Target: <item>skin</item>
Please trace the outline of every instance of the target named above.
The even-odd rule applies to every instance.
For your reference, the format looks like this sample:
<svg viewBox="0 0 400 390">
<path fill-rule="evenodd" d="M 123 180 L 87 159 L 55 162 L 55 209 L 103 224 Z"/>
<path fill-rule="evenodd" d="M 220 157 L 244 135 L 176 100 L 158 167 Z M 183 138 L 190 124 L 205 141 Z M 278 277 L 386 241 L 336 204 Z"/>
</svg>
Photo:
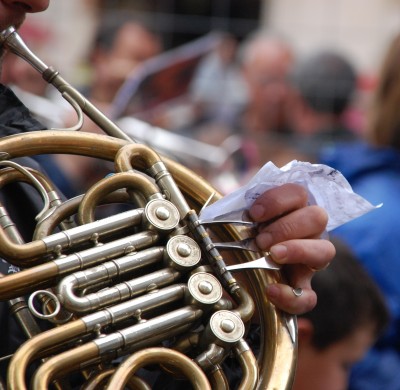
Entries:
<svg viewBox="0 0 400 390">
<path fill-rule="evenodd" d="M 117 35 L 113 47 L 109 52 L 105 52 L 98 50 L 93 56 L 93 63 L 95 78 L 91 98 L 103 104 L 110 104 L 118 90 L 129 75 L 138 68 L 141 63 L 161 53 L 161 45 L 157 37 L 148 31 L 138 23 L 132 22 L 127 22 L 122 26 Z"/>
<path fill-rule="evenodd" d="M 264 37 L 260 37 L 252 43 L 248 50 L 246 57 L 243 64 L 243 75 L 248 87 L 249 95 L 249 105 L 246 113 L 247 129 L 252 132 L 277 131 L 284 125 L 287 118 L 287 112 L 293 92 L 291 87 L 287 79 L 293 65 L 293 55 L 290 48 L 283 42 L 273 38 Z"/>
<path fill-rule="evenodd" d="M 10 54 L 12 55 L 4 55 L 1 78 L 1 82 L 6 85 L 13 85 L 22 89 L 23 90 L 38 96 L 45 96 L 48 89 L 48 84 L 28 62 L 18 56 Z M 40 52 L 41 48 L 48 38 L 48 34 L 45 27 L 40 26 L 28 27 L 26 31 L 23 31 L 23 27 L 18 30 L 22 38 L 31 50 L 35 53 Z"/>
<path fill-rule="evenodd" d="M 257 222 L 263 222 L 256 238 L 261 250 L 270 250 L 272 256 L 276 262 L 284 265 L 284 269 L 289 285 L 280 284 L 270 285 L 266 293 L 273 304 L 292 314 L 299 314 L 312 309 L 316 303 L 316 296 L 310 284 L 314 272 L 310 268 L 324 268 L 332 259 L 335 253 L 334 247 L 329 241 L 319 239 L 327 224 L 327 214 L 322 208 L 315 206 L 307 206 L 307 192 L 301 187 L 290 183 L 266 192 L 258 198 L 249 211 L 251 217 Z M 26 13 L 40 12 L 45 10 L 49 4 L 49 0 L 24 0 L 20 1 L 8 0 L 0 0 L 0 31 L 12 25 L 20 26 L 25 18 Z M 304 292 L 299 298 L 294 295 L 290 286 L 303 288 Z"/>
<path fill-rule="evenodd" d="M 270 300 L 281 309 L 293 314 L 300 314 L 310 310 L 316 305 L 317 297 L 311 286 L 311 279 L 316 269 L 321 269 L 327 266 L 332 259 L 335 253 L 334 245 L 327 240 L 319 239 L 326 226 L 328 218 L 326 211 L 318 206 L 307 206 L 308 195 L 305 189 L 299 185 L 287 184 L 267 191 L 256 200 L 248 212 L 253 220 L 261 223 L 256 239 L 260 249 L 270 251 L 272 258 L 278 263 L 284 265 L 283 269 L 289 285 L 283 284 L 271 284 L 266 292 Z M 302 296 L 297 297 L 293 294 L 291 286 L 304 289 Z"/>
<path fill-rule="evenodd" d="M 47 9 L 49 5 L 49 0 L 34 0 L 30 1 L 0 0 L 0 32 L 11 26 L 19 27 L 23 22 L 27 13 L 32 13 L 41 12 Z M 0 60 L 3 53 L 0 47 Z M 1 67 L 1 61 L 0 64 Z"/>
<path fill-rule="evenodd" d="M 17 27 L 21 25 L 25 18 L 26 13 L 32 13 L 41 12 L 47 9 L 49 5 L 49 0 L 37 0 L 27 1 L 23 0 L 19 1 L 11 0 L 2 0 L 0 3 L 0 29 L 3 30 L 8 27 L 13 25 Z"/>
<path fill-rule="evenodd" d="M 311 341 L 312 331 L 312 325 L 309 320 L 301 318 L 298 323 L 299 327 L 299 352 L 298 365 L 293 390 L 346 390 L 347 388 L 350 370 L 355 363 L 360 360 L 374 341 L 374 334 L 372 326 L 366 325 L 359 328 L 353 333 L 341 340 L 334 343 L 322 350 L 315 349 Z"/>
</svg>

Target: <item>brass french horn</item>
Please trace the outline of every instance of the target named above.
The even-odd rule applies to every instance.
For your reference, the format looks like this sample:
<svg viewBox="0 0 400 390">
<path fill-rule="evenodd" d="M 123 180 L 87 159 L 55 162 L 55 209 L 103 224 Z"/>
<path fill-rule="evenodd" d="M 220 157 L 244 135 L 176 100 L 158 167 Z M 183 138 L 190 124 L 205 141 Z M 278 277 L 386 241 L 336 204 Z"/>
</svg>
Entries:
<svg viewBox="0 0 400 390">
<path fill-rule="evenodd" d="M 240 241 L 251 236 L 251 229 L 233 224 L 206 224 L 197 216 L 202 207 L 219 199 L 221 195 L 198 175 L 143 145 L 136 143 L 64 80 L 57 71 L 46 65 L 29 50 L 12 27 L 0 34 L 0 44 L 25 59 L 75 107 L 82 123 L 83 113 L 103 129 L 106 135 L 66 130 L 50 130 L 31 132 L 6 137 L 0 140 L 0 187 L 17 180 L 31 184 L 43 196 L 45 208 L 38 219 L 32 242 L 24 242 L 8 214 L 5 205 L 0 206 L 0 256 L 22 270 L 0 278 L 0 299 L 9 303 L 28 339 L 12 356 L 6 380 L 9 389 L 26 389 L 27 370 L 33 371 L 32 388 L 38 390 L 53 387 L 63 389 L 66 379 L 75 372 L 82 378 L 82 389 L 115 389 L 132 388 L 147 389 L 151 386 L 135 372 L 142 368 L 166 373 L 178 381 L 187 378 L 195 389 L 228 389 L 230 385 L 224 368 L 228 359 L 236 364 L 240 377 L 238 389 L 291 389 L 296 360 L 297 335 L 295 318 L 276 309 L 263 294 L 268 283 L 280 280 L 280 272 L 255 269 L 241 272 L 236 279 L 227 269 L 227 263 L 243 263 L 266 255 L 241 249 L 235 250 L 218 249 L 217 242 Z M 12 161 L 17 157 L 56 153 L 80 155 L 114 162 L 115 172 L 97 183 L 79 197 L 64 201 L 57 194 L 50 180 L 38 172 L 20 166 Z M 119 202 L 130 205 L 127 210 L 96 220 L 96 206 Z M 255 325 L 260 328 L 260 339 L 254 353 L 247 340 Z M 36 322 L 36 317 L 54 324 L 43 333 Z"/>
</svg>

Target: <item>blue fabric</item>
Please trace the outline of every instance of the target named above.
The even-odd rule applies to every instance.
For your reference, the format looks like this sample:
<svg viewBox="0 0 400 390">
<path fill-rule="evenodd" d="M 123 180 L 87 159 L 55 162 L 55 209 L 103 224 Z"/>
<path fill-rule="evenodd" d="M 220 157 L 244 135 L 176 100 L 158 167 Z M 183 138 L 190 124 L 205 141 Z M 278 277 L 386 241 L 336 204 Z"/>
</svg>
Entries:
<svg viewBox="0 0 400 390">
<path fill-rule="evenodd" d="M 383 351 L 373 349 L 369 352 L 364 360 L 353 368 L 350 378 L 350 384 L 348 390 L 375 390 L 400 389 L 400 357 L 398 351 L 388 348 Z"/>
<path fill-rule="evenodd" d="M 374 205 L 383 204 L 381 207 L 342 226 L 331 232 L 349 244 L 369 273 L 380 287 L 386 299 L 392 318 L 391 323 L 387 331 L 378 342 L 375 348 L 355 368 L 352 375 L 350 389 L 355 390 L 367 390 L 371 389 L 400 390 L 400 155 L 398 151 L 386 148 L 376 148 L 360 143 L 338 145 L 323 152 L 319 161 L 337 169 L 344 175 L 351 185 L 354 191 L 365 198 Z"/>
</svg>

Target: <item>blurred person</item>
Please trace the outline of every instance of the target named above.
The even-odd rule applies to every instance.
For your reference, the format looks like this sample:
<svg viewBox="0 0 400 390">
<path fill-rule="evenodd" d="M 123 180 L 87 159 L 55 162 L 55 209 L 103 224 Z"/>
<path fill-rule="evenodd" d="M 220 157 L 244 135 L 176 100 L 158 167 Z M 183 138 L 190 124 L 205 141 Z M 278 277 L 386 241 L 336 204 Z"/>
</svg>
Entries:
<svg viewBox="0 0 400 390">
<path fill-rule="evenodd" d="M 257 244 L 261 250 L 269 250 L 275 261 L 283 265 L 288 283 L 271 284 L 266 292 L 271 302 L 281 309 L 294 314 L 298 314 L 309 310 L 315 305 L 317 297 L 311 287 L 311 280 L 314 274 L 310 267 L 320 269 L 325 267 L 331 260 L 334 254 L 334 248 L 329 241 L 319 239 L 327 224 L 327 213 L 319 206 L 308 206 L 308 194 L 300 185 L 286 184 L 265 192 L 256 200 L 248 211 L 253 220 L 261 224 L 256 236 Z M 0 193 L 3 205 L 8 209 L 13 208 L 11 215 L 13 220 L 20 223 L 24 230 L 23 238 L 27 241 L 31 239 L 34 226 L 29 225 L 28 218 L 43 206 L 39 194 L 20 184 Z M 0 85 L 0 125 L 16 133 L 43 128 L 41 124 L 32 117 L 28 109 L 24 107 L 7 87 Z M 27 13 L 44 11 L 49 6 L 49 0 L 0 0 L 0 32 L 12 25 L 20 27 Z M 23 340 L 13 317 L 10 313 L 7 302 L 3 300 L 0 304 L 0 327 L 1 331 L 0 354 L 4 356 L 12 353 Z M 0 263 L 0 272 L 4 274 L 17 271 L 3 259 Z M 36 166 L 30 158 L 23 158 L 23 166 Z M 301 289 L 302 294 L 294 294 L 292 285 Z M 5 51 L 0 46 L 0 62 Z M 8 360 L 1 360 L 2 365 L 6 367 Z"/>
<path fill-rule="evenodd" d="M 369 273 L 377 283 L 385 296 L 392 318 L 389 328 L 362 362 L 355 366 L 351 379 L 351 390 L 383 389 L 388 390 L 400 390 L 400 287 L 398 275 L 400 274 L 400 263 L 398 255 L 400 248 L 399 232 L 400 228 L 400 208 L 398 199 L 400 192 L 400 75 L 399 67 L 400 61 L 400 35 L 397 35 L 391 43 L 385 56 L 370 109 L 365 132 L 366 141 L 344 144 L 338 144 L 323 151 L 320 157 L 320 161 L 340 170 L 348 180 L 354 190 L 373 204 L 383 204 L 380 208 L 335 230 L 336 234 L 344 239 L 351 247 Z"/>
<path fill-rule="evenodd" d="M 196 120 L 200 122 L 219 121 L 225 121 L 227 116 L 233 111 L 242 105 L 245 100 L 244 86 L 241 72 L 236 60 L 236 56 L 238 43 L 234 37 L 226 33 L 221 36 L 221 41 L 215 50 L 204 58 L 200 63 L 197 69 L 190 86 L 190 99 L 192 100 L 196 114 Z"/>
<path fill-rule="evenodd" d="M 291 119 L 291 127 L 295 133 L 296 147 L 301 153 L 307 155 L 312 160 L 316 160 L 321 149 L 337 142 L 357 140 L 357 135 L 354 129 L 350 128 L 346 122 L 345 113 L 349 108 L 356 89 L 357 77 L 356 71 L 350 61 L 343 55 L 335 51 L 324 50 L 310 56 L 296 65 L 292 77 L 294 86 L 297 92 L 297 98 L 292 106 Z"/>
<path fill-rule="evenodd" d="M 362 358 L 387 325 L 390 317 L 383 296 L 378 287 L 362 266 L 349 247 L 337 238 L 332 238 L 336 251 L 335 257 L 330 267 L 317 273 L 313 279 L 312 284 L 318 296 L 318 301 L 316 306 L 313 310 L 298 317 L 299 344 L 298 349 L 298 363 L 293 390 L 347 390 L 351 367 Z"/>
<path fill-rule="evenodd" d="M 243 103 L 239 106 L 234 106 L 229 113 L 227 109 L 223 120 L 217 120 L 200 129 L 199 134 L 200 139 L 206 142 L 210 141 L 218 145 L 226 145 L 233 144 L 237 145 L 228 164 L 234 170 L 239 185 L 244 182 L 268 161 L 272 161 L 276 166 L 281 166 L 298 156 L 291 144 L 292 133 L 290 127 L 290 111 L 294 94 L 290 77 L 295 61 L 295 54 L 290 44 L 283 37 L 264 31 L 257 31 L 250 35 L 239 47 L 237 60 L 239 64 L 244 92 L 238 91 L 240 95 L 244 93 Z"/>
<path fill-rule="evenodd" d="M 236 123 L 245 133 L 285 133 L 290 131 L 287 120 L 292 94 L 290 76 L 295 60 L 295 54 L 289 43 L 281 37 L 272 35 L 262 31 L 252 35 L 243 43 L 239 53 L 239 60 L 244 81 L 246 85 L 248 98 L 245 106 L 236 119 Z"/>
<path fill-rule="evenodd" d="M 126 79 L 140 64 L 162 52 L 162 44 L 159 36 L 142 23 L 135 20 L 127 20 L 121 22 L 114 26 L 110 26 L 104 21 L 100 24 L 98 33 L 89 59 L 93 74 L 88 93 L 89 99 L 99 105 L 105 108 L 112 102 L 118 90 Z"/>
<path fill-rule="evenodd" d="M 294 50 L 288 41 L 283 37 L 263 31 L 259 31 L 248 37 L 242 44 L 239 54 L 239 60 L 247 92 L 247 102 L 241 111 L 237 113 L 233 121 L 232 126 L 235 131 L 242 139 L 242 145 L 240 151 L 235 155 L 236 163 L 243 175 L 244 180 L 268 161 L 274 162 L 278 166 L 282 166 L 294 158 L 291 142 L 292 137 L 289 119 L 294 92 L 290 77 L 296 58 Z"/>
</svg>

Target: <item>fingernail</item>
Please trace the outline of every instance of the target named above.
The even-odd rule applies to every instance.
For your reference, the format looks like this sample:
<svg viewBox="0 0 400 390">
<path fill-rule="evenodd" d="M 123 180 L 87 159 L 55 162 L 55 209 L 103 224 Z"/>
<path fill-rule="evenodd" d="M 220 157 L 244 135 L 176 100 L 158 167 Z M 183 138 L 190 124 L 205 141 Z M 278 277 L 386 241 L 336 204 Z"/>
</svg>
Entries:
<svg viewBox="0 0 400 390">
<path fill-rule="evenodd" d="M 266 289 L 266 293 L 268 297 L 274 299 L 278 298 L 279 294 L 280 294 L 280 290 L 279 289 L 276 285 L 272 284 L 270 285 L 268 285 Z"/>
<path fill-rule="evenodd" d="M 257 220 L 263 217 L 265 210 L 265 208 L 261 205 L 253 205 L 250 210 L 250 214 L 253 219 Z"/>
<path fill-rule="evenodd" d="M 276 260 L 286 260 L 287 254 L 287 247 L 284 245 L 279 244 L 272 246 L 270 249 L 270 253 L 273 259 Z"/>
</svg>

